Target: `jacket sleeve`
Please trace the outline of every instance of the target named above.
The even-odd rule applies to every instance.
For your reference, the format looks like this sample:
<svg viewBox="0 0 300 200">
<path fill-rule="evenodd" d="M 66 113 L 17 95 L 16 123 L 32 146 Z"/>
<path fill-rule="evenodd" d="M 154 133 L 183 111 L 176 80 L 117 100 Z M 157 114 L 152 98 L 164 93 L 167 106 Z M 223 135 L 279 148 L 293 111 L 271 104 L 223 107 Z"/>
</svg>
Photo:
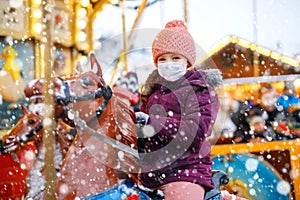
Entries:
<svg viewBox="0 0 300 200">
<path fill-rule="evenodd" d="M 168 143 L 173 140 L 177 143 L 187 142 L 190 143 L 194 142 L 195 140 L 200 142 L 205 140 L 207 136 L 211 135 L 212 129 L 218 110 L 219 106 L 219 102 L 214 90 L 212 91 L 215 95 L 211 95 L 208 87 L 198 87 L 193 91 L 185 95 L 181 95 L 178 100 L 179 100 L 182 111 L 180 116 L 173 115 L 171 116 L 169 115 L 165 116 L 160 114 L 150 115 L 149 124 L 153 126 L 156 134 L 150 139 L 158 144 L 164 145 Z"/>
</svg>

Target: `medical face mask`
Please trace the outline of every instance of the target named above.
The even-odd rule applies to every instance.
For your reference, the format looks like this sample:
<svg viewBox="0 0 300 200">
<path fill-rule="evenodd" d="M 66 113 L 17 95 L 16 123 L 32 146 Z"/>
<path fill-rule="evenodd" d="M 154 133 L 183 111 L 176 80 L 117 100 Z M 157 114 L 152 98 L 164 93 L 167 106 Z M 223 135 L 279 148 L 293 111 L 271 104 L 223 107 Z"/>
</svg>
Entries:
<svg viewBox="0 0 300 200">
<path fill-rule="evenodd" d="M 183 77 L 187 70 L 187 64 L 182 63 L 178 62 L 168 62 L 164 63 L 159 63 L 158 66 L 158 71 L 159 75 L 163 77 L 165 79 L 169 81 L 175 81 Z"/>
</svg>

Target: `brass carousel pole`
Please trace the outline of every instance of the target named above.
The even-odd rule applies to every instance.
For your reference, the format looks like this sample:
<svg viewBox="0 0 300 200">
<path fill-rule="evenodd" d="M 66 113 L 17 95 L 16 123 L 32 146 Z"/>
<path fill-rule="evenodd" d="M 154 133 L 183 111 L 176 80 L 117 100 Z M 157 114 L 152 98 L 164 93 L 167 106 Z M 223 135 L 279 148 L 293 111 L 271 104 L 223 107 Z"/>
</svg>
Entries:
<svg viewBox="0 0 300 200">
<path fill-rule="evenodd" d="M 138 8 L 138 13 L 136 17 L 133 25 L 131 29 L 131 33 L 130 31 L 127 41 L 128 39 L 128 43 L 130 43 L 134 33 L 134 31 L 138 24 L 143 12 L 146 7 L 147 3 L 147 0 L 143 0 L 141 4 Z"/>
<path fill-rule="evenodd" d="M 52 0 L 44 0 L 45 3 L 43 7 L 43 11 L 44 15 L 43 16 L 44 28 L 42 34 L 42 43 L 44 50 L 44 68 L 45 66 L 44 75 L 44 79 L 45 79 L 43 91 L 45 108 L 44 107 L 43 114 L 44 119 L 43 122 L 44 131 L 43 138 L 43 142 L 45 150 L 45 166 L 44 170 L 45 174 L 45 199 L 50 200 L 55 199 L 55 173 L 54 160 L 55 140 L 54 136 L 55 120 L 53 120 L 54 116 L 54 109 L 53 111 L 54 100 L 52 92 L 53 90 L 53 84 L 51 79 L 52 69 L 52 45 L 53 47 L 52 38 L 52 8 L 54 5 Z"/>
<path fill-rule="evenodd" d="M 112 73 L 111 82 L 110 80 L 110 85 L 114 84 L 113 83 L 113 80 L 116 74 L 117 74 L 118 68 L 120 61 L 124 62 L 123 63 L 123 68 L 126 73 L 127 71 L 127 54 L 126 56 L 127 50 L 127 44 L 126 31 L 126 27 L 125 10 L 125 0 L 120 0 L 120 2 L 122 13 L 122 24 L 123 42 L 123 49 L 120 55 L 120 57 L 117 61 L 116 65 Z"/>
<path fill-rule="evenodd" d="M 136 17 L 133 25 L 130 32 L 128 37 L 126 41 L 126 26 L 124 29 L 125 23 L 125 15 L 123 15 L 125 12 L 125 10 L 123 2 L 122 3 L 122 13 L 123 31 L 123 40 L 127 43 L 123 45 L 123 49 L 120 58 L 117 60 L 116 65 L 113 71 L 112 76 L 110 83 L 111 86 L 113 81 L 113 80 L 117 72 L 120 61 L 122 61 L 122 55 L 127 52 L 128 47 L 127 46 L 131 41 L 131 40 L 133 37 L 134 31 L 138 24 L 143 12 L 146 7 L 147 3 L 147 0 L 143 0 L 141 4 L 138 8 L 138 13 Z M 127 64 L 127 56 L 126 59 L 126 68 L 123 70 L 127 72 L 128 69 Z M 123 1 L 125 0 L 121 0 Z M 125 49 L 126 47 L 126 51 Z"/>
<path fill-rule="evenodd" d="M 128 71 L 127 60 L 127 43 L 126 28 L 126 24 L 125 11 L 126 13 L 125 6 L 125 0 L 121 0 L 122 14 L 122 24 L 123 32 L 122 30 L 123 36 L 123 50 L 121 54 L 121 55 L 123 62 L 123 68 L 126 73 Z"/>
<path fill-rule="evenodd" d="M 184 6 L 184 21 L 186 24 L 187 26 L 188 24 L 188 10 L 187 6 L 188 8 L 187 4 L 187 0 L 183 0 Z"/>
</svg>

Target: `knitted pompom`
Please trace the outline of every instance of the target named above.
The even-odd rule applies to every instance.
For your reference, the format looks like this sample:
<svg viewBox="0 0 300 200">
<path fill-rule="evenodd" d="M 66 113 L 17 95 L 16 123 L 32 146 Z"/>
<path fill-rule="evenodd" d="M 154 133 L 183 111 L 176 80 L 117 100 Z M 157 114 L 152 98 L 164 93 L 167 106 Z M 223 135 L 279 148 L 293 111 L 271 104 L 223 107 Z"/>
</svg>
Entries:
<svg viewBox="0 0 300 200">
<path fill-rule="evenodd" d="M 165 26 L 165 28 L 174 28 L 172 27 L 177 28 L 175 27 L 185 29 L 187 30 L 187 28 L 185 24 L 182 20 L 175 20 L 168 22 Z"/>
</svg>

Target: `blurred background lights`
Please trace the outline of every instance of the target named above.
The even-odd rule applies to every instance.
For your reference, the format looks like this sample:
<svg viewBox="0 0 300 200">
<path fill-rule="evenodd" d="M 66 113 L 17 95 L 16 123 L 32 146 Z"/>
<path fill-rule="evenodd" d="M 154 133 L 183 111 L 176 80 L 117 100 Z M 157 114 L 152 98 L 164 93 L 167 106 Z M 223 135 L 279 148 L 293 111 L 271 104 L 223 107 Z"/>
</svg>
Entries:
<svg viewBox="0 0 300 200">
<path fill-rule="evenodd" d="M 82 19 L 79 19 L 77 25 L 79 29 L 82 29 L 86 28 L 87 24 L 86 20 Z"/>
<path fill-rule="evenodd" d="M 18 8 L 22 6 L 23 4 L 23 0 L 10 0 L 9 3 L 11 7 Z"/>
<path fill-rule="evenodd" d="M 78 36 L 77 36 L 79 41 L 85 41 L 87 37 L 86 33 L 82 31 L 81 30 L 78 34 Z"/>
<path fill-rule="evenodd" d="M 37 5 L 40 5 L 42 1 L 43 0 L 33 0 L 33 3 Z"/>
<path fill-rule="evenodd" d="M 82 8 L 78 9 L 78 16 L 81 17 L 85 17 L 87 13 L 86 9 L 85 8 Z"/>
<path fill-rule="evenodd" d="M 112 4 L 116 4 L 114 5 L 119 4 L 119 0 L 110 0 L 111 5 Z"/>
<path fill-rule="evenodd" d="M 39 33 L 40 33 L 42 29 L 42 25 L 39 23 L 35 23 L 33 28 L 34 30 L 34 32 Z"/>
<path fill-rule="evenodd" d="M 41 10 L 34 10 L 33 15 L 34 18 L 41 18 L 42 17 L 42 13 Z"/>
<path fill-rule="evenodd" d="M 84 7 L 88 7 L 89 3 L 89 0 L 81 0 L 81 5 Z"/>
</svg>

